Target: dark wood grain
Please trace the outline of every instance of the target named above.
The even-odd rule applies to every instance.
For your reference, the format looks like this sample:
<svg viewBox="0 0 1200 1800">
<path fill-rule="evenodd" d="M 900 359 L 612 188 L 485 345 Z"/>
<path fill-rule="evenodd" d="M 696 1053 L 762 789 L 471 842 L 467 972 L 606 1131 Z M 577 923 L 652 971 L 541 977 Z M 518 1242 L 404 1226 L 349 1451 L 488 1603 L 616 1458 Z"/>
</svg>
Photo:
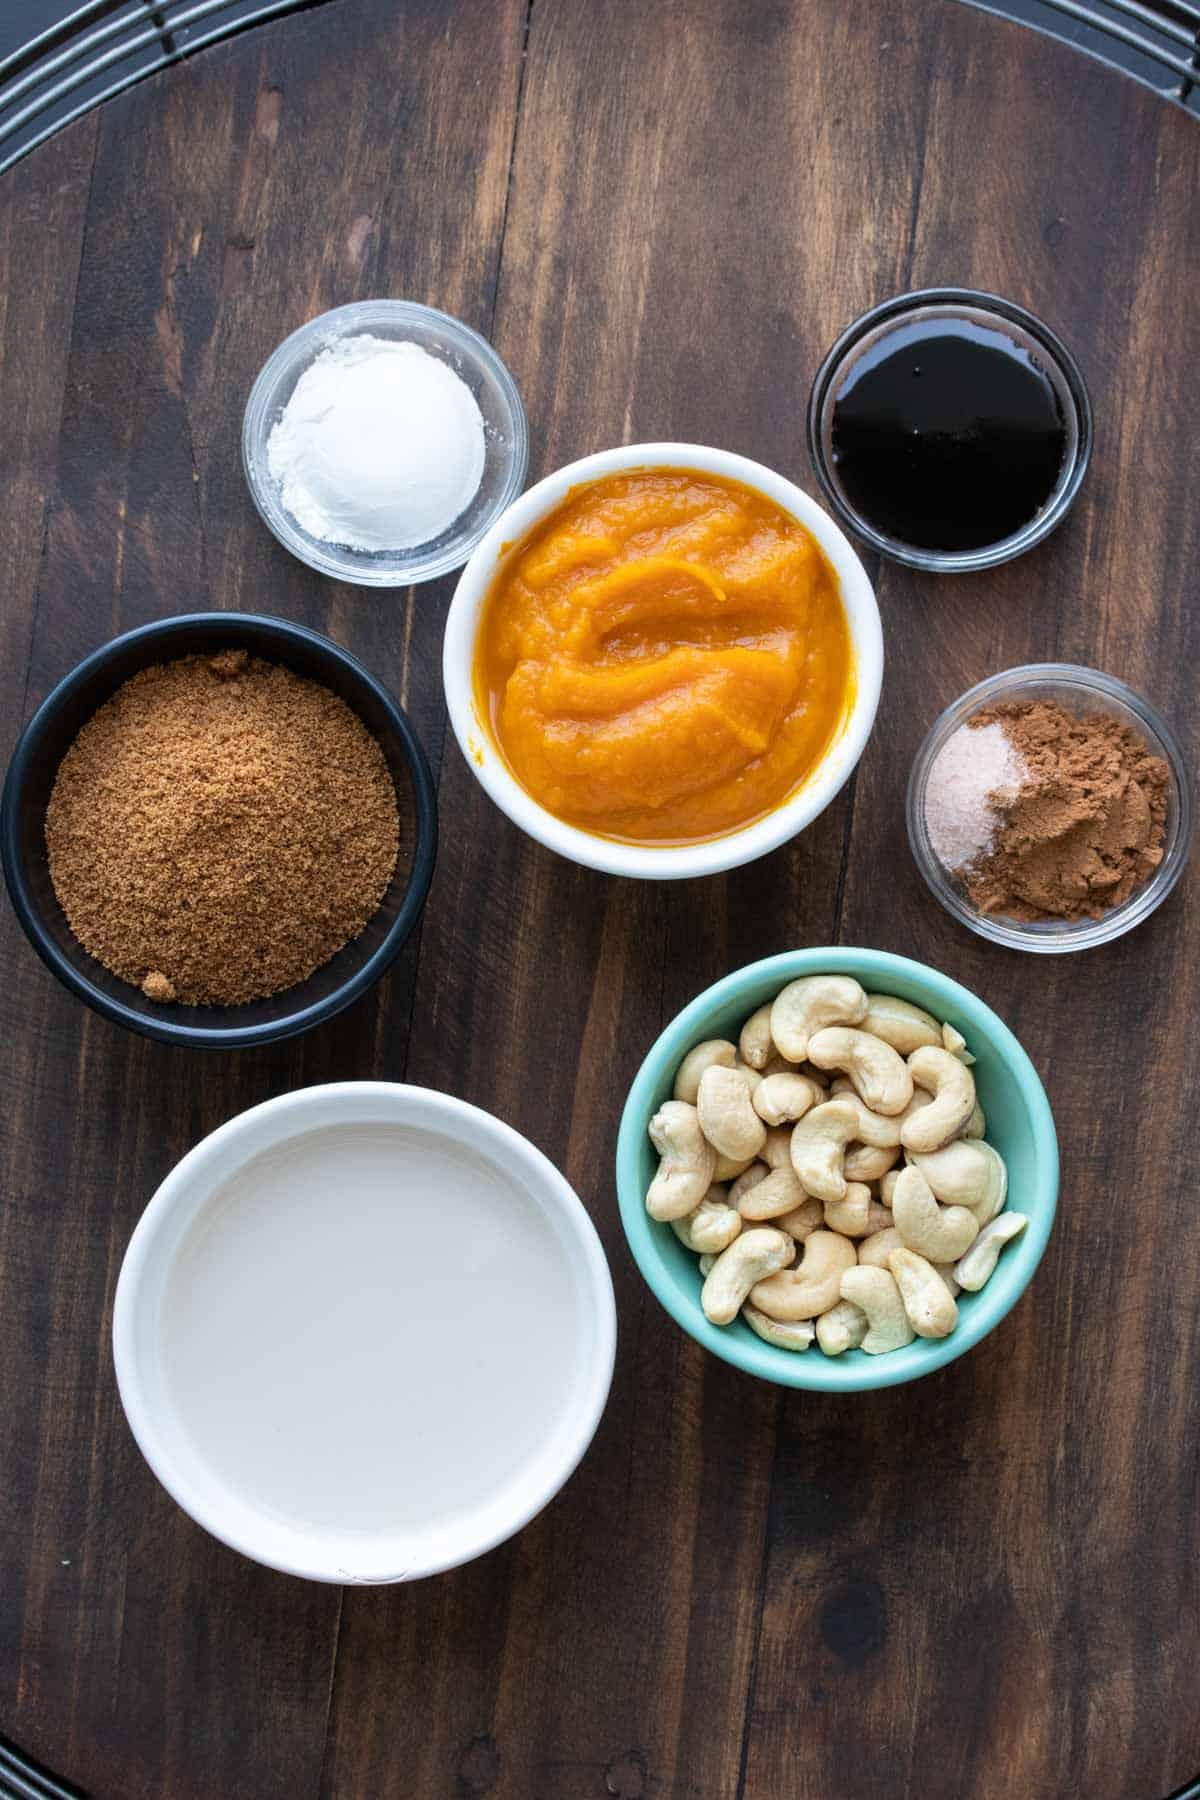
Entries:
<svg viewBox="0 0 1200 1800">
<path fill-rule="evenodd" d="M 11 724 L 90 647 L 145 619 L 212 604 L 282 612 L 348 641 L 404 700 L 436 763 L 443 729 L 437 645 L 449 587 L 371 597 L 330 586 L 295 563 L 263 531 L 247 503 L 238 452 L 241 411 L 255 371 L 278 338 L 320 308 L 383 291 L 439 303 L 486 329 L 494 304 L 525 10 L 482 3 L 459 7 L 452 31 L 439 5 L 339 7 L 262 31 L 142 87 L 52 146 L 47 207 L 70 149 L 87 167 L 59 210 L 85 216 L 82 256 L 56 273 L 35 208 L 10 263 L 14 287 L 34 252 L 43 308 L 53 306 L 30 408 L 45 410 L 47 523 L 33 515 L 36 624 L 14 660 L 22 678 Z M 344 1076 L 401 1073 L 419 944 L 363 1005 L 300 1043 L 236 1058 L 161 1055 L 74 1006 L 33 960 L 8 916 L 3 941 L 6 1028 L 3 1239 L 5 1555 L 0 1714 L 16 1739 L 99 1795 L 303 1796 L 319 1788 L 337 1646 L 340 1593 L 290 1582 L 227 1555 L 180 1515 L 139 1465 L 115 1395 L 108 1344 L 112 1292 L 124 1245 L 144 1199 L 186 1145 L 232 1111 L 297 1085 Z M 19 168 L 14 215 L 42 164 Z M 5 363 L 31 353 L 16 330 L 5 339 Z M 479 103 L 479 69 L 488 68 L 488 105 Z"/>
<path fill-rule="evenodd" d="M 1019 959 L 956 930 L 920 886 L 905 845 L 901 802 L 910 755 L 939 707 L 991 669 L 1054 656 L 1107 668 L 1150 693 L 1196 743 L 1200 547 L 1189 414 L 1199 341 L 1200 134 L 1181 112 L 1067 49 L 946 0 L 710 0 L 636 9 L 612 0 L 342 1 L 198 56 L 61 135 L 0 182 L 0 393 L 6 425 L 0 516 L 0 727 L 10 743 L 24 714 L 82 653 L 120 628 L 200 604 L 273 610 L 331 631 L 400 693 L 439 769 L 444 845 L 422 931 L 389 981 L 328 1028 L 278 1050 L 203 1059 L 134 1040 L 79 1009 L 36 962 L 8 914 L 0 927 L 0 1728 L 99 1796 L 345 1800 L 896 1800 L 1158 1800 L 1200 1768 L 1195 1381 L 1200 1244 L 1189 1127 L 1200 935 L 1193 881 L 1138 933 L 1084 959 Z M 603 880 L 529 844 L 490 805 L 445 737 L 438 657 L 449 584 L 385 596 L 329 585 L 284 556 L 248 506 L 237 457 L 241 405 L 273 343 L 317 309 L 373 293 L 438 303 L 492 334 L 526 395 L 536 473 L 616 441 L 679 436 L 747 451 L 813 488 L 802 445 L 810 373 L 839 326 L 888 292 L 936 280 L 995 287 L 1045 314 L 1080 354 L 1097 406 L 1097 452 L 1081 504 L 1056 537 L 1011 568 L 956 581 L 878 570 L 889 665 L 878 727 L 853 785 L 796 844 L 724 880 L 660 886 Z M 157 1488 L 123 1425 L 108 1352 L 112 1288 L 130 1229 L 157 1181 L 198 1136 L 253 1101 L 303 1083 L 359 1074 L 411 1079 L 464 1096 L 510 1120 L 565 1169 L 596 1219 L 614 1270 L 621 1333 L 612 1399 L 590 1454 L 564 1493 L 518 1539 L 468 1568 L 409 1588 L 336 1592 L 269 1575 L 210 1542 Z M 703 1357 L 648 1296 L 621 1243 L 611 1150 L 627 1081 L 664 1020 L 725 969 L 792 944 L 840 941 L 896 949 L 947 968 L 1009 1019 L 1046 1077 L 1065 1152 L 1060 1220 L 1033 1289 L 984 1347 L 915 1386 L 866 1396 L 780 1396 Z"/>
</svg>

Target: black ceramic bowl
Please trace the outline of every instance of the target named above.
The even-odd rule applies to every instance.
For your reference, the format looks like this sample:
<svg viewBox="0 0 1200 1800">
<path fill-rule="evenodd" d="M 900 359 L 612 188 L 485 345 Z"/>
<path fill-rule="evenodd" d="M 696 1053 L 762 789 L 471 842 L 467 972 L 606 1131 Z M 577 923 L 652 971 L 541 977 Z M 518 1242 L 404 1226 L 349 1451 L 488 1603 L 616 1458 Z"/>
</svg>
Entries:
<svg viewBox="0 0 1200 1800">
<path fill-rule="evenodd" d="M 433 871 L 437 839 L 436 799 L 427 759 L 401 707 L 356 659 L 323 635 L 275 617 L 217 612 L 177 616 L 125 633 L 89 656 L 57 685 L 25 727 L 9 767 L 0 808 L 0 849 L 5 877 L 16 914 L 40 957 L 69 990 L 108 1019 L 159 1041 L 214 1048 L 237 1048 L 284 1039 L 329 1019 L 362 995 L 395 960 L 421 913 Z M 170 1007 L 148 1001 L 139 989 L 111 974 L 85 951 L 71 932 L 51 884 L 44 835 L 45 812 L 60 762 L 79 730 L 113 692 L 142 668 L 190 654 L 211 653 L 240 647 L 324 685 L 347 703 L 380 744 L 395 784 L 400 818 L 400 850 L 396 870 L 382 904 L 363 932 L 306 980 L 273 997 L 236 1006 Z"/>
</svg>

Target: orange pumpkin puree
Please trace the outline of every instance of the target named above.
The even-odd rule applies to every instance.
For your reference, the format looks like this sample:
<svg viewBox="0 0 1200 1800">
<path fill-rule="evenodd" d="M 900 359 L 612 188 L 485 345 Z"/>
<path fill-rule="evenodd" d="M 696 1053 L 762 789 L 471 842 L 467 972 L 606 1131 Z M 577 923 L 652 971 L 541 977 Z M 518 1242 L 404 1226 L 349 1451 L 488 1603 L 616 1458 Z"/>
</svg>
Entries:
<svg viewBox="0 0 1200 1800">
<path fill-rule="evenodd" d="M 801 524 L 760 493 L 731 480 L 684 469 L 629 472 L 581 486 L 514 549 L 486 599 L 475 654 L 475 699 L 514 775 L 536 801 L 560 819 L 594 833 L 632 841 L 675 844 L 720 836 L 769 812 L 792 794 L 821 760 L 853 706 L 855 679 L 850 634 L 836 578 L 815 540 Z"/>
</svg>

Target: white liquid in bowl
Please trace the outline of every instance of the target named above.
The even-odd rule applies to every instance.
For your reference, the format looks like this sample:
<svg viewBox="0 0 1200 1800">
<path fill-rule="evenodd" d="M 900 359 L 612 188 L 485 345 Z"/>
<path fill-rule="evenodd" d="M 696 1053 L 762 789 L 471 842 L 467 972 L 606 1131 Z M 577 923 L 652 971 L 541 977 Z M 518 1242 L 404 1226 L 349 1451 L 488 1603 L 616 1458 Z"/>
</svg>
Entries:
<svg viewBox="0 0 1200 1800">
<path fill-rule="evenodd" d="M 159 1326 L 167 1395 L 183 1431 L 217 1480 L 249 1504 L 294 1524 L 330 1531 L 414 1532 L 476 1510 L 517 1479 L 565 1421 L 579 1378 L 583 1341 L 575 1274 L 553 1221 L 513 1180 L 474 1152 L 413 1127 L 375 1123 L 321 1128 L 257 1156 L 220 1188 L 186 1234 L 167 1277 Z"/>
</svg>

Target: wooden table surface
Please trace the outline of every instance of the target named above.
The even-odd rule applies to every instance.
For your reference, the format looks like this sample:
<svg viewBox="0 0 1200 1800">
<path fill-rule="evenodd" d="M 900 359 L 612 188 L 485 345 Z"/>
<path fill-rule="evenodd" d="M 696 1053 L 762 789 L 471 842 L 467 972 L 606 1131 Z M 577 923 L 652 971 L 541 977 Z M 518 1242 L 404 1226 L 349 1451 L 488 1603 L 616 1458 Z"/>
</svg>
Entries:
<svg viewBox="0 0 1200 1800">
<path fill-rule="evenodd" d="M 1032 959 L 984 945 L 948 921 L 921 884 L 906 848 L 902 800 L 910 757 L 935 713 L 971 682 L 1014 663 L 1060 658 L 1111 670 L 1153 697 L 1196 749 L 1200 542 L 1195 449 L 1200 132 L 1180 111 L 1067 47 L 949 0 L 536 0 L 347 0 L 252 31 L 143 85 L 56 137 L 0 181 L 0 731 L 5 751 L 37 701 L 92 646 L 144 620 L 209 605 L 279 611 L 351 646 L 402 698 L 439 772 L 443 850 L 422 929 L 391 978 L 330 1026 L 277 1048 L 219 1058 L 157 1047 L 91 1016 L 41 967 L 6 909 L 0 925 L 0 1729 L 96 1796 L 182 1800 L 606 1800 L 1157 1800 L 1200 1770 L 1197 1363 L 1200 1214 L 1192 1123 L 1200 978 L 1200 888 L 1193 874 L 1147 926 L 1085 957 Z M 490 334 L 521 384 L 532 424 L 532 476 L 616 442 L 673 437 L 746 451 L 815 489 L 802 442 L 806 390 L 821 353 L 852 315 L 895 291 L 939 281 L 985 286 L 1034 307 L 1067 336 L 1089 379 L 1098 423 L 1092 469 L 1073 517 L 1044 547 L 1005 569 L 955 580 L 874 566 L 888 653 L 880 719 L 855 781 L 799 842 L 728 878 L 659 886 L 599 878 L 526 842 L 486 800 L 446 732 L 438 659 L 451 582 L 385 595 L 328 584 L 287 557 L 257 520 L 244 490 L 237 445 L 247 387 L 276 341 L 319 309 L 379 293 L 436 303 Z M 519 1538 L 458 1573 L 394 1589 L 341 1591 L 267 1573 L 206 1537 L 157 1486 L 123 1423 L 109 1351 L 113 1285 L 132 1226 L 161 1177 L 204 1132 L 260 1099 L 306 1083 L 370 1075 L 428 1084 L 491 1108 L 567 1171 L 603 1234 L 617 1290 L 620 1338 L 612 1398 L 590 1454 L 562 1495 Z M 1064 1151 L 1060 1218 L 1031 1291 L 984 1345 L 919 1384 L 848 1397 L 775 1392 L 702 1355 L 650 1298 L 622 1243 L 613 1188 L 613 1140 L 627 1082 L 665 1020 L 720 973 L 783 947 L 836 942 L 887 947 L 942 967 L 998 1009 L 1026 1044 L 1050 1091 Z"/>
</svg>

